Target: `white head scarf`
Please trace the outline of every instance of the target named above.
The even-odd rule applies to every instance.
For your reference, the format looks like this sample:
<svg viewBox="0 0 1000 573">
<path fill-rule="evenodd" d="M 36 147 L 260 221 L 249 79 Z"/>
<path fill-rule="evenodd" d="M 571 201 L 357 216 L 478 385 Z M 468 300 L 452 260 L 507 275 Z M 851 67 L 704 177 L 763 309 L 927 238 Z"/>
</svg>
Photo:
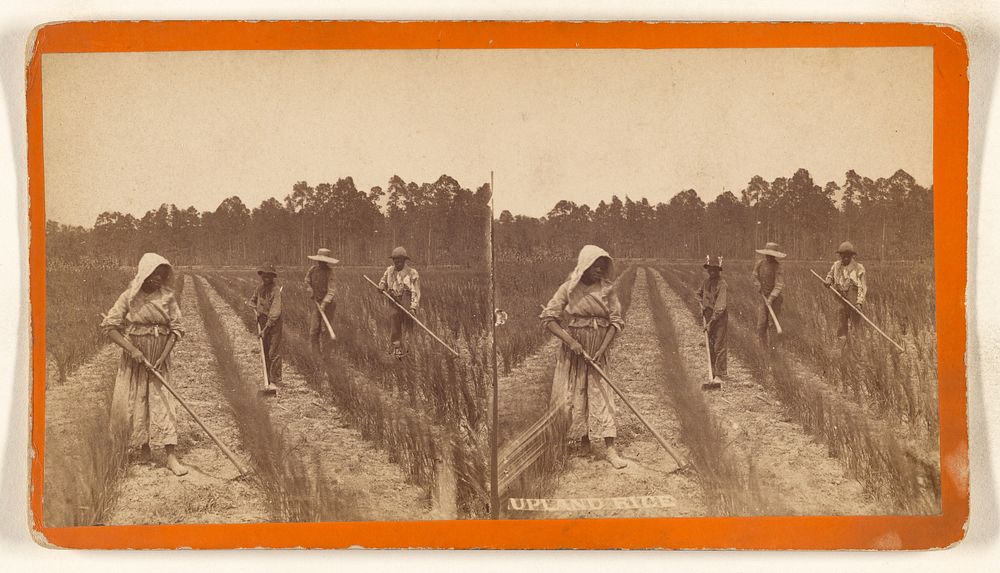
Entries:
<svg viewBox="0 0 1000 573">
<path fill-rule="evenodd" d="M 613 276 L 613 260 L 607 251 L 595 245 L 585 245 L 581 250 L 578 256 L 578 261 L 576 267 L 570 274 L 568 278 L 569 286 L 569 290 L 572 291 L 580 281 L 585 271 L 600 258 L 605 257 L 609 259 L 609 276 Z"/>
<path fill-rule="evenodd" d="M 161 265 L 166 265 L 172 267 L 167 259 L 155 253 L 145 253 L 141 258 L 138 265 L 137 273 L 130 283 L 128 290 L 128 299 L 130 306 L 132 302 L 138 294 L 145 280 Z"/>
</svg>

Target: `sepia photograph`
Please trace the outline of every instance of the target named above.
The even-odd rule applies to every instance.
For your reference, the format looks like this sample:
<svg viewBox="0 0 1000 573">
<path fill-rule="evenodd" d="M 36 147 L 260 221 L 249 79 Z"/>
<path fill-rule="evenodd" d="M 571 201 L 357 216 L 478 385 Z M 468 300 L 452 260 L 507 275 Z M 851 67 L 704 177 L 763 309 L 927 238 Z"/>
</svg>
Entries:
<svg viewBox="0 0 1000 573">
<path fill-rule="evenodd" d="M 506 95 L 497 140 L 517 144 L 498 152 L 494 218 L 496 302 L 507 320 L 497 328 L 499 413 L 498 487 L 504 517 L 514 519 L 729 516 L 924 515 L 941 512 L 935 297 L 933 191 L 933 49 L 925 48 L 742 49 L 533 51 L 488 58 L 493 71 L 515 59 L 520 91 Z"/>
<path fill-rule="evenodd" d="M 42 60 L 45 198 L 46 380 L 45 397 L 44 524 L 51 526 L 480 519 L 489 516 L 489 414 L 493 388 L 490 174 L 477 122 L 454 110 L 471 86 L 451 91 L 431 52 L 318 51 L 46 54 Z"/>
<path fill-rule="evenodd" d="M 32 533 L 40 544 L 59 547 L 786 548 L 928 548 L 960 539 L 968 512 L 961 291 L 966 271 L 957 239 L 965 230 L 963 123 L 962 78 L 947 85 L 941 70 L 961 70 L 966 52 L 947 29 L 926 26 L 586 23 L 140 22 L 46 26 L 29 70 L 32 380 Z M 849 35 L 805 42 L 796 33 L 838 30 Z M 716 36 L 720 30 L 759 32 L 760 37 Z"/>
</svg>

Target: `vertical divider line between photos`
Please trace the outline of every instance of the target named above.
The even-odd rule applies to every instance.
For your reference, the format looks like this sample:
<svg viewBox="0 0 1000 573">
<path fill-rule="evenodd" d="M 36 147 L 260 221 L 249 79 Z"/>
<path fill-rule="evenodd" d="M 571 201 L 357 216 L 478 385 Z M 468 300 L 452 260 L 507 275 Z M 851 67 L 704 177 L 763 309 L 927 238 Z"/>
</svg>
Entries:
<svg viewBox="0 0 1000 573">
<path fill-rule="evenodd" d="M 492 393 L 490 441 L 490 515 L 492 520 L 498 520 L 500 516 L 498 473 L 498 427 L 498 416 L 499 412 L 498 403 L 498 374 L 497 359 L 498 355 L 496 331 L 496 317 L 495 313 L 491 320 L 492 374 Z M 491 169 L 490 176 L 490 201 L 489 238 L 490 252 L 489 269 L 491 306 L 496 310 L 495 244 L 494 225 L 494 206 L 495 196 L 494 173 Z"/>
</svg>

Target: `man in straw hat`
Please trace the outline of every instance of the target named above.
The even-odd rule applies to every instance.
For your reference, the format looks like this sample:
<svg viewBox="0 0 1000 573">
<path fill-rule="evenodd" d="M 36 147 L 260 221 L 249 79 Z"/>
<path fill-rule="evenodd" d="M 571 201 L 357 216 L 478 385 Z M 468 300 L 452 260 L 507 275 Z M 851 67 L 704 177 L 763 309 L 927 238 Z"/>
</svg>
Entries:
<svg viewBox="0 0 1000 573">
<path fill-rule="evenodd" d="M 401 305 L 409 308 L 411 312 L 416 312 L 419 308 L 421 295 L 418 272 L 408 264 L 409 256 L 402 246 L 394 248 L 390 257 L 393 262 L 384 272 L 379 282 L 379 288 L 390 295 Z M 389 309 L 390 337 L 392 344 L 392 355 L 401 360 L 405 355 L 402 343 L 404 328 L 408 333 L 412 327 L 412 320 L 395 304 Z"/>
<path fill-rule="evenodd" d="M 274 284 L 278 273 L 272 264 L 265 264 L 258 268 L 257 272 L 262 282 L 256 287 L 252 296 L 249 301 L 251 306 L 255 309 L 257 321 L 260 329 L 268 377 L 271 384 L 280 384 L 282 376 L 282 360 L 281 356 L 282 334 L 282 315 L 281 290 Z"/>
<path fill-rule="evenodd" d="M 854 301 L 854 305 L 860 310 L 864 304 L 867 290 L 865 269 L 863 265 L 855 260 L 856 252 L 852 243 L 848 241 L 843 241 L 836 252 L 840 259 L 834 262 L 825 279 L 826 284 L 835 288 L 847 301 Z M 842 301 L 841 306 L 838 310 L 838 326 L 837 335 L 840 340 L 846 340 L 850 330 L 858 327 L 861 317 Z"/>
<path fill-rule="evenodd" d="M 727 282 L 721 277 L 722 267 L 722 257 L 706 257 L 706 261 L 703 266 L 707 272 L 708 276 L 696 292 L 697 297 L 701 307 L 708 334 L 709 353 L 711 357 L 714 382 L 719 384 L 727 375 L 727 356 L 726 339 L 728 318 L 727 309 Z"/>
<path fill-rule="evenodd" d="M 779 260 L 785 258 L 786 254 L 780 251 L 779 245 L 774 242 L 768 242 L 763 249 L 757 249 L 756 253 L 764 255 L 763 259 L 758 260 L 752 271 L 752 280 L 760 295 L 757 303 L 758 311 L 757 315 L 756 328 L 760 342 L 765 348 L 769 348 L 768 331 L 773 321 L 768 310 L 768 304 L 776 317 L 780 315 L 782 303 L 782 293 L 784 286 L 783 269 Z"/>
<path fill-rule="evenodd" d="M 310 259 L 317 262 L 309 268 L 305 279 L 305 283 L 312 299 L 316 304 L 312 305 L 310 316 L 310 328 L 309 333 L 312 350 L 315 357 L 320 358 L 321 340 L 326 327 L 320 312 L 326 315 L 328 321 L 332 323 L 337 304 L 334 302 L 335 290 L 331 265 L 337 264 L 339 261 L 331 256 L 331 250 L 324 248 L 319 248 L 316 255 L 306 256 Z"/>
</svg>

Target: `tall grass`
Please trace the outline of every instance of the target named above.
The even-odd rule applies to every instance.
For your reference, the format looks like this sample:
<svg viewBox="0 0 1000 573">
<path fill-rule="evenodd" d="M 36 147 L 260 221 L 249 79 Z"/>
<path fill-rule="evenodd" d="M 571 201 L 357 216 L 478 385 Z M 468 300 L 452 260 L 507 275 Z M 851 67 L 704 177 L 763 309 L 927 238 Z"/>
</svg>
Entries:
<svg viewBox="0 0 1000 573">
<path fill-rule="evenodd" d="M 53 367 L 56 379 L 47 379 L 47 385 L 65 381 L 68 375 L 97 351 L 106 341 L 99 328 L 101 320 L 99 314 L 107 311 L 127 286 L 132 277 L 133 270 L 93 263 L 87 265 L 73 266 L 51 263 L 46 266 L 46 354 Z"/>
<path fill-rule="evenodd" d="M 730 320 L 728 338 L 730 349 L 753 371 L 756 380 L 776 395 L 789 412 L 805 429 L 825 442 L 831 454 L 842 459 L 850 472 L 864 485 L 868 493 L 882 505 L 897 513 L 931 513 L 939 510 L 940 498 L 939 473 L 936 468 L 919 460 L 893 435 L 860 407 L 823 382 L 802 371 L 790 350 L 781 345 L 777 349 L 766 351 L 760 347 L 753 329 L 752 314 L 748 312 L 745 300 L 752 300 L 753 293 L 744 291 L 739 278 L 731 271 L 725 275 L 731 287 L 730 298 L 735 320 Z M 670 287 L 680 294 L 689 292 L 693 283 L 693 271 L 675 269 L 669 265 L 661 265 L 659 270 Z M 693 316 L 700 317 L 699 304 L 690 296 L 682 296 Z"/>
<path fill-rule="evenodd" d="M 669 383 L 661 384 L 661 390 L 670 397 L 681 426 L 681 437 L 691 456 L 689 461 L 698 473 L 700 483 L 704 489 L 713 515 L 745 515 L 755 513 L 763 506 L 759 503 L 762 489 L 753 477 L 757 474 L 752 469 L 752 460 L 747 460 L 748 470 L 744 472 L 732 455 L 725 451 L 725 431 L 711 413 L 700 385 L 701 376 L 690 373 L 679 351 L 680 344 L 673 321 L 665 304 L 653 272 L 644 269 L 650 304 L 659 342 L 663 371 L 672 374 Z"/>
<path fill-rule="evenodd" d="M 194 284 L 198 305 L 221 377 L 223 393 L 233 410 L 242 443 L 247 450 L 258 473 L 254 477 L 261 490 L 265 492 L 273 515 L 284 521 L 296 522 L 313 521 L 351 521 L 363 518 L 356 510 L 357 493 L 343 489 L 327 481 L 318 459 L 303 460 L 293 453 L 278 429 L 271 422 L 266 404 L 256 395 L 256 380 L 251 380 L 236 361 L 231 341 L 200 280 L 196 278 Z"/>
<path fill-rule="evenodd" d="M 124 476 L 127 463 L 127 453 L 124 439 L 113 437 L 109 431 L 109 406 L 114 384 L 108 384 L 99 400 L 80 399 L 81 412 L 87 412 L 74 421 L 72 434 L 65 439 L 53 437 L 54 428 L 47 424 L 43 495 L 43 521 L 47 527 L 89 526 L 102 524 L 117 495 L 117 485 Z M 113 371 L 109 379 L 113 381 Z"/>
<path fill-rule="evenodd" d="M 555 290 L 573 269 L 573 263 L 569 261 L 563 264 L 549 263 L 500 262 L 494 265 L 498 307 L 508 314 L 506 324 L 496 329 L 496 340 L 499 365 L 503 373 L 508 373 L 521 362 L 540 348 L 551 336 L 548 332 L 538 327 L 539 305 L 544 305 Z"/>
<path fill-rule="evenodd" d="M 127 440 L 109 433 L 110 406 L 120 351 L 113 351 L 114 360 L 107 364 L 92 364 L 86 376 L 100 378 L 85 380 L 74 389 L 61 384 L 108 342 L 100 330 L 101 314 L 108 310 L 132 278 L 132 270 L 92 264 L 78 266 L 52 265 L 47 268 L 46 287 L 46 350 L 58 373 L 58 380 L 46 379 L 48 401 L 46 408 L 46 451 L 45 455 L 43 517 L 45 525 L 53 527 L 97 525 L 103 523 L 117 496 L 118 485 L 125 474 L 128 461 Z M 184 277 L 183 272 L 176 272 L 171 281 L 179 301 L 183 293 Z M 72 431 L 66 434 L 58 430 L 63 424 L 72 424 Z M 73 397 L 63 396 L 72 391 Z"/>
<path fill-rule="evenodd" d="M 406 469 L 413 481 L 430 489 L 435 483 L 437 462 L 444 460 L 455 472 L 458 483 L 458 510 L 462 517 L 481 517 L 488 514 L 488 473 L 485 463 L 488 451 L 487 412 L 491 371 L 490 354 L 490 306 L 487 274 L 448 270 L 421 271 L 424 297 L 419 318 L 462 354 L 457 359 L 415 326 L 406 343 L 410 354 L 402 363 L 388 356 L 387 304 L 356 270 L 337 270 L 337 309 L 332 325 L 338 340 L 320 365 L 312 354 L 307 336 L 308 318 L 313 305 L 299 280 L 282 280 L 285 329 L 286 353 L 291 363 L 305 373 L 323 372 L 308 378 L 315 389 L 331 397 L 363 435 L 389 451 L 390 457 Z M 209 273 L 208 281 L 244 320 L 248 329 L 254 328 L 251 314 L 242 307 L 256 283 L 256 276 L 248 272 Z M 368 275 L 375 281 L 382 270 L 372 268 Z"/>
<path fill-rule="evenodd" d="M 780 320 L 785 331 L 780 341 L 789 358 L 821 374 L 822 380 L 851 401 L 861 406 L 872 416 L 904 430 L 907 439 L 935 451 L 938 434 L 937 361 L 934 310 L 933 276 L 928 268 L 868 265 L 869 291 L 864 312 L 891 337 L 904 346 L 906 353 L 900 353 L 865 323 L 851 332 L 850 344 L 843 346 L 835 340 L 836 314 L 841 302 L 808 272 L 811 266 L 823 277 L 826 270 L 818 264 L 786 263 L 785 302 Z M 750 279 L 748 262 L 727 267 L 726 278 L 730 288 L 730 312 L 743 324 L 752 325 L 756 310 L 756 297 Z M 686 265 L 670 265 L 689 288 L 696 288 L 702 272 Z"/>
</svg>

